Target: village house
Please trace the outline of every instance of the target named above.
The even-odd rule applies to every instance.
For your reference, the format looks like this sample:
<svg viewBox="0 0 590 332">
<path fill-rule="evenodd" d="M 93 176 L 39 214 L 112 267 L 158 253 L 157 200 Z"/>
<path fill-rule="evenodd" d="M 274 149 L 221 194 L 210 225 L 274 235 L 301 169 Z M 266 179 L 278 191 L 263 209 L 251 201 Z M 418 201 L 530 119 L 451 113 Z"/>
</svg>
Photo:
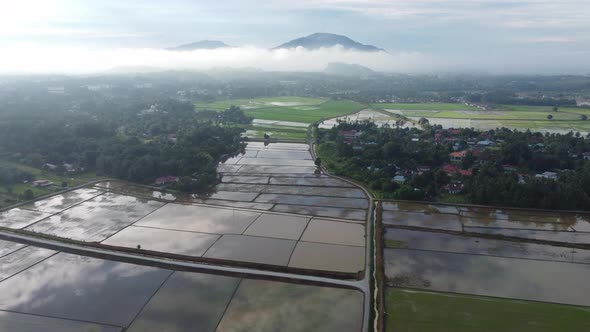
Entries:
<svg viewBox="0 0 590 332">
<path fill-rule="evenodd" d="M 472 168 L 465 170 L 464 170 L 453 164 L 443 164 L 442 169 L 447 175 L 452 176 L 456 175 L 467 176 L 472 176 L 473 172 Z"/>
<path fill-rule="evenodd" d="M 590 152 L 586 152 L 582 154 L 584 160 L 590 160 Z"/>
<path fill-rule="evenodd" d="M 48 180 L 37 180 L 32 182 L 34 187 L 38 187 L 43 188 L 48 187 L 54 184 L 54 183 Z"/>
<path fill-rule="evenodd" d="M 405 177 L 401 175 L 394 176 L 392 180 L 397 183 L 401 184 L 405 183 L 406 179 Z"/>
<path fill-rule="evenodd" d="M 540 174 L 536 174 L 535 177 L 539 178 L 543 178 L 553 180 L 557 180 L 558 178 L 558 176 L 556 172 L 551 172 L 547 171 Z"/>
<path fill-rule="evenodd" d="M 52 164 L 48 163 L 47 163 L 43 165 L 43 168 L 46 169 L 53 171 L 55 171 L 57 169 L 57 165 Z"/>
<path fill-rule="evenodd" d="M 453 162 L 458 163 L 463 161 L 463 160 L 467 155 L 468 151 L 466 150 L 462 150 L 464 151 L 459 151 L 453 152 L 449 154 L 449 157 L 452 163 Z"/>
<path fill-rule="evenodd" d="M 362 131 L 352 130 L 340 130 L 337 135 L 344 136 L 342 137 L 346 140 L 353 140 L 358 138 L 362 135 Z"/>
</svg>

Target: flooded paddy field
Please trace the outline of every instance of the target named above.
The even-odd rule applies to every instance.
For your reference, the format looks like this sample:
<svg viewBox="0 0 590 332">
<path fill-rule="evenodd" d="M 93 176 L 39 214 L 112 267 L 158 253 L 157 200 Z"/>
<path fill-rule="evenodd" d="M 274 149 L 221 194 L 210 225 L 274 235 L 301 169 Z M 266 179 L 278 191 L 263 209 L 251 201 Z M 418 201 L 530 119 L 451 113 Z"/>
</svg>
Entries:
<svg viewBox="0 0 590 332">
<path fill-rule="evenodd" d="M 164 203 L 157 201 L 151 201 L 139 198 L 111 193 L 106 193 L 67 210 L 40 221 L 25 229 L 35 232 L 84 241 L 101 241 L 130 225 L 146 215 L 163 206 Z"/>
<path fill-rule="evenodd" d="M 415 203 L 411 202 L 383 202 L 383 225 L 394 227 L 399 226 L 408 226 L 427 229 L 436 229 L 460 232 L 488 234 L 528 239 L 561 242 L 573 244 L 590 244 L 590 217 L 584 213 L 514 209 L 503 209 L 479 207 L 472 207 Z"/>
<path fill-rule="evenodd" d="M 505 328 L 509 331 L 553 331 L 555 326 L 576 326 L 575 330 L 590 325 L 590 301 L 587 296 L 590 292 L 590 286 L 586 281 L 590 276 L 590 250 L 578 246 L 590 243 L 588 233 L 577 231 L 586 229 L 588 221 L 586 215 L 566 212 L 486 208 L 399 202 L 383 202 L 382 216 L 384 227 L 384 262 L 386 290 L 386 309 L 389 313 L 386 324 L 386 331 L 428 331 L 451 330 L 455 331 L 490 330 L 490 326 L 507 326 L 503 323 L 484 324 L 497 318 L 505 308 L 512 308 L 522 315 L 507 315 L 511 324 Z M 445 306 L 445 311 L 434 307 L 434 303 Z M 564 323 L 564 316 L 576 322 Z M 548 313 L 552 311 L 561 312 L 557 316 Z M 455 310 L 450 312 L 446 306 Z M 419 310 L 430 310 L 423 313 Z"/>
<path fill-rule="evenodd" d="M 590 286 L 587 281 L 590 274 L 590 265 L 526 259 L 521 259 L 475 255 L 405 249 L 386 249 L 385 256 L 385 269 L 388 285 L 403 288 L 411 288 L 516 299 L 586 306 L 590 306 L 590 298 L 586 295 L 590 293 Z"/>
<path fill-rule="evenodd" d="M 0 329 L 8 331 L 44 331 L 54 332 L 85 331 L 117 332 L 128 331 L 242 331 L 344 331 L 357 332 L 361 330 L 364 298 L 362 292 L 350 289 L 262 280 L 253 280 L 239 275 L 218 275 L 176 271 L 63 253 L 52 252 L 37 263 L 30 262 L 9 277 L 0 281 Z M 23 250 L 45 250 L 29 246 Z M 5 263 L 0 260 L 1 271 L 5 270 Z"/>
<path fill-rule="evenodd" d="M 253 164 L 224 165 L 234 167 L 253 167 L 258 173 L 243 175 L 239 173 L 222 173 L 224 180 L 208 195 L 185 194 L 118 181 L 106 181 L 15 208 L 0 214 L 0 226 L 18 229 L 81 241 L 101 243 L 112 246 L 193 257 L 198 260 L 222 260 L 224 264 L 241 263 L 271 265 L 315 270 L 344 272 L 356 275 L 365 268 L 365 223 L 369 202 L 363 191 L 345 181 L 315 173 L 316 167 L 291 166 L 293 160 L 313 165 L 307 144 L 265 144 L 253 142 L 249 144 L 241 159 L 256 160 Z M 308 167 L 313 171 L 299 174 L 290 172 L 293 167 L 300 169 Z M 264 174 L 264 167 L 271 167 L 275 173 Z M 314 253 L 310 249 L 323 251 Z"/>
</svg>

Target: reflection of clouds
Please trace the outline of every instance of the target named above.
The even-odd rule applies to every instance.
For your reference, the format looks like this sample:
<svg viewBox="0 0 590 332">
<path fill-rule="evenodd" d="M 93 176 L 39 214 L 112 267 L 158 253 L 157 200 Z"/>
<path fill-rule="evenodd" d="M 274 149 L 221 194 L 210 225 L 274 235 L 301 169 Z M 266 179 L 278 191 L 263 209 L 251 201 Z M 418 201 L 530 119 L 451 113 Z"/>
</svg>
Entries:
<svg viewBox="0 0 590 332">
<path fill-rule="evenodd" d="M 119 325 L 125 325 L 129 316 L 135 313 L 165 278 L 169 272 L 164 270 L 61 253 L 5 281 L 0 284 L 0 309 L 11 310 L 22 312 L 92 321 L 100 321 L 104 323 Z"/>
<path fill-rule="evenodd" d="M 494 257 L 397 249 L 387 251 L 385 256 L 386 262 L 386 274 L 388 278 L 394 278 L 401 275 L 413 275 L 430 282 L 428 289 L 461 293 L 563 303 L 579 305 L 589 305 L 590 301 L 586 296 L 590 291 L 590 287 L 587 282 L 587 278 L 590 273 L 590 265 Z"/>
<path fill-rule="evenodd" d="M 158 208 L 164 205 L 164 203 L 153 201 L 140 202 L 137 198 L 130 196 L 119 195 L 111 193 L 107 193 L 99 196 L 32 226 L 31 230 L 38 232 L 85 241 L 100 241 Z"/>
</svg>

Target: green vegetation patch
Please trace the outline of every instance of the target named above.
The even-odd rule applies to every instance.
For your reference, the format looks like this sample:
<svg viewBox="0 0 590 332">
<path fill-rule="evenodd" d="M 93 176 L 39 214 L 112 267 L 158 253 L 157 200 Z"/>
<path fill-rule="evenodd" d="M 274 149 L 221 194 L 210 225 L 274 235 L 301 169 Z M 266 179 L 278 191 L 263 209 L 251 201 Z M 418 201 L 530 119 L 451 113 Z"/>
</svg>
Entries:
<svg viewBox="0 0 590 332">
<path fill-rule="evenodd" d="M 451 110 L 449 111 L 458 110 L 478 110 L 478 108 L 459 103 L 385 103 L 381 104 L 374 104 L 373 106 L 377 108 L 384 109 L 407 110 L 427 110 L 440 111 Z"/>
<path fill-rule="evenodd" d="M 384 240 L 385 247 L 390 248 L 399 249 L 406 248 L 408 247 L 406 242 L 402 241 L 387 239 Z"/>
<path fill-rule="evenodd" d="M 486 331 L 521 332 L 586 331 L 590 330 L 590 308 L 535 302 L 520 301 L 462 295 L 424 292 L 389 288 L 386 291 L 386 331 L 398 332 L 411 331 L 427 332 L 432 331 Z"/>
</svg>

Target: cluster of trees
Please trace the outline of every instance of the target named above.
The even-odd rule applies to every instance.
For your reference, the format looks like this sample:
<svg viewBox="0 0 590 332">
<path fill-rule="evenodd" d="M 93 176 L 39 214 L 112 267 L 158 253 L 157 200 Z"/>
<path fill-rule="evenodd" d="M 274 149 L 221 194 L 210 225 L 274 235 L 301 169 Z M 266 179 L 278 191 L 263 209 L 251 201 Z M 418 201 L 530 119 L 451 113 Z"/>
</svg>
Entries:
<svg viewBox="0 0 590 332">
<path fill-rule="evenodd" d="M 48 109 L 46 104 L 41 111 L 40 105 L 23 102 L 30 108 L 21 106 L 0 111 L 0 151 L 4 151 L 4 155 L 16 161 L 40 168 L 47 163 L 60 166 L 67 163 L 81 169 L 103 175 L 141 183 L 152 183 L 158 177 L 171 175 L 181 177 L 177 185 L 179 190 L 192 191 L 204 191 L 217 180 L 216 165 L 222 156 L 239 151 L 244 148 L 239 136 L 244 130 L 237 125 L 252 121 L 238 108 L 234 107 L 223 112 L 218 112 L 213 116 L 205 116 L 194 111 L 193 103 L 164 98 L 156 100 L 127 98 L 114 102 L 108 99 L 87 101 L 87 105 L 77 102 L 64 109 L 61 102 Z"/>
<path fill-rule="evenodd" d="M 387 126 L 379 128 L 372 122 L 357 122 L 353 123 L 341 123 L 332 129 L 318 131 L 318 151 L 324 165 L 339 175 L 349 177 L 364 183 L 384 198 L 423 200 L 437 200 L 444 191 L 445 185 L 454 182 L 464 183 L 463 197 L 470 203 L 535 208 L 589 210 L 590 206 L 590 162 L 583 159 L 582 154 L 590 150 L 590 138 L 572 133 L 564 135 L 512 131 L 506 128 L 484 132 L 466 129 L 453 136 L 439 126 L 426 125 L 424 130 L 413 128 L 394 128 Z M 463 149 L 468 149 L 467 141 L 484 140 L 498 141 L 497 145 L 483 151 L 476 157 L 470 152 L 457 166 L 461 169 L 473 169 L 472 176 L 448 175 L 442 169 L 443 164 L 450 163 L 449 153 L 454 151 L 453 146 L 457 144 Z M 361 137 L 351 142 L 338 133 L 343 130 L 363 131 Z M 560 175 L 554 180 L 534 176 L 545 171 L 555 171 Z M 402 183 L 393 182 L 393 176 L 402 174 L 407 179 Z M 431 170 L 417 173 L 417 166 L 428 166 Z M 435 135 L 439 137 L 439 143 L 435 143 Z M 453 137 L 443 144 L 445 137 Z"/>
<path fill-rule="evenodd" d="M 33 175 L 27 172 L 21 170 L 15 167 L 0 166 L 0 185 L 6 186 L 10 186 L 21 183 L 25 181 L 30 181 L 34 179 Z"/>
</svg>

